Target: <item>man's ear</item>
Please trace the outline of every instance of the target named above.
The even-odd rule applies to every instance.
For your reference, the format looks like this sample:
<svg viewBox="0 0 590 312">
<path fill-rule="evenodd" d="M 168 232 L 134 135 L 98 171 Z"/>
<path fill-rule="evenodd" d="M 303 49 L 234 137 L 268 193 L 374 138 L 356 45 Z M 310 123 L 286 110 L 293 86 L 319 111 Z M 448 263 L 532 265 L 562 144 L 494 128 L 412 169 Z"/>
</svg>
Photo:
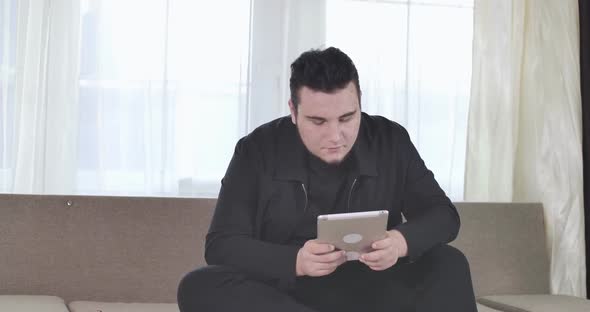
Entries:
<svg viewBox="0 0 590 312">
<path fill-rule="evenodd" d="M 289 109 L 290 107 L 291 117 L 292 123 L 296 125 L 297 124 L 296 119 L 297 121 L 297 110 L 294 105 L 291 99 L 288 101 Z"/>
</svg>

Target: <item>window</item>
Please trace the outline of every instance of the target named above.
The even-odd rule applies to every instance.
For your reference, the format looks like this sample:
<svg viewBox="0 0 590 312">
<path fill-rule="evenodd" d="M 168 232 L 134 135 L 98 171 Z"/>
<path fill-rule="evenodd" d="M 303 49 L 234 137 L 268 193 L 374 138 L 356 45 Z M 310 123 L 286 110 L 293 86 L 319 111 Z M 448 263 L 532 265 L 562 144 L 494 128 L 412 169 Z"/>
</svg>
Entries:
<svg viewBox="0 0 590 312">
<path fill-rule="evenodd" d="M 473 0 L 389 1 L 375 1 L 327 0 L 326 39 L 328 46 L 333 45 L 348 53 L 357 66 L 360 78 L 363 110 L 369 113 L 382 115 L 399 123 L 406 128 L 427 166 L 433 171 L 438 182 L 453 200 L 463 199 L 463 187 L 467 123 L 471 74 L 471 46 L 473 34 Z"/>
<path fill-rule="evenodd" d="M 236 0 L 211 1 L 173 0 L 129 1 L 107 0 L 98 1 L 86 0 L 81 7 L 82 33 L 80 79 L 80 123 L 78 147 L 78 193 L 201 195 L 216 194 L 219 182 L 231 157 L 235 141 L 245 133 L 244 112 L 248 86 L 247 79 L 248 65 L 250 1 Z"/>
<path fill-rule="evenodd" d="M 79 64 L 79 79 L 73 87 L 77 100 L 64 110 L 75 116 L 60 117 L 59 111 L 51 111 L 62 120 L 77 119 L 75 126 L 44 132 L 49 126 L 43 121 L 40 126 L 36 117 L 14 118 L 22 106 L 15 97 L 17 57 L 17 39 L 30 33 L 16 28 L 17 14 L 27 14 L 16 9 L 17 0 L 6 0 L 0 6 L 0 192 L 23 192 L 12 187 L 15 174 L 15 157 L 23 142 L 16 142 L 16 130 L 36 127 L 39 142 L 28 143 L 24 154 L 32 150 L 46 167 L 63 159 L 75 159 L 69 168 L 67 192 L 78 194 L 216 196 L 237 140 L 257 126 L 287 112 L 289 65 L 302 51 L 329 45 L 337 46 L 350 55 L 359 69 L 364 111 L 385 116 L 405 126 L 425 161 L 441 185 L 454 200 L 462 199 L 467 111 L 470 85 L 473 0 L 373 1 L 347 0 L 303 1 L 275 0 L 227 0 L 205 1 L 183 0 L 84 0 L 36 10 L 35 19 L 47 18 L 54 21 L 68 18 L 68 25 L 79 26 L 79 34 L 63 38 L 80 38 L 79 51 L 71 51 L 73 65 Z M 60 171 L 25 167 L 28 186 L 31 180 L 61 181 Z M 45 137 L 68 136 L 68 146 L 48 150 Z M 61 73 L 49 72 L 34 79 L 52 79 Z M 67 150 L 70 156 L 47 156 L 42 153 L 61 153 Z M 36 31 L 45 33 L 48 29 L 36 21 Z M 34 58 L 28 62 L 35 69 L 39 60 Z M 53 18 L 57 7 L 65 12 Z M 60 61 L 48 64 L 63 64 L 63 52 Z M 33 38 L 43 38 L 43 34 L 35 34 Z M 54 120 L 49 125 L 61 125 Z"/>
</svg>

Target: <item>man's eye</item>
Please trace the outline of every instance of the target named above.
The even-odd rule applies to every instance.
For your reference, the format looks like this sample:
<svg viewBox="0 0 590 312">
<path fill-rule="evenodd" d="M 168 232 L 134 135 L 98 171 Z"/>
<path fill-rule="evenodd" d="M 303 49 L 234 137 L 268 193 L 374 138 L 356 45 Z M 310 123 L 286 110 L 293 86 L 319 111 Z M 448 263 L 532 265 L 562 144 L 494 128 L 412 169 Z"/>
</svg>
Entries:
<svg viewBox="0 0 590 312">
<path fill-rule="evenodd" d="M 348 116 L 348 117 L 341 118 L 340 121 L 341 122 L 347 122 L 351 120 L 352 118 L 352 116 Z"/>
<path fill-rule="evenodd" d="M 318 126 L 323 124 L 325 121 L 323 120 L 312 120 L 312 122 L 314 125 L 318 125 Z"/>
</svg>

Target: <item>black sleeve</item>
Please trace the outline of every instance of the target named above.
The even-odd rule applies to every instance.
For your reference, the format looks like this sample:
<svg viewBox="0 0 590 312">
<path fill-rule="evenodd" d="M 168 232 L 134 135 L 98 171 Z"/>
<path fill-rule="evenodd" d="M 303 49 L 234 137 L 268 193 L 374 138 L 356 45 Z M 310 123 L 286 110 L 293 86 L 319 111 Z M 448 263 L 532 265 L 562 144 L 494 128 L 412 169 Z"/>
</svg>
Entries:
<svg viewBox="0 0 590 312">
<path fill-rule="evenodd" d="M 248 142 L 246 137 L 237 143 L 234 154 L 224 177 L 211 225 L 206 238 L 205 257 L 208 264 L 232 266 L 260 279 L 278 279 L 280 284 L 294 282 L 296 273 L 296 258 L 299 248 L 295 246 L 288 246 L 269 243 L 256 239 L 255 229 L 261 173 L 260 158 L 256 153 L 257 149 L 252 144 Z"/>
<path fill-rule="evenodd" d="M 403 161 L 402 171 L 404 172 L 404 199 L 402 211 L 408 221 L 394 228 L 401 232 L 405 238 L 408 246 L 408 261 L 414 261 L 422 254 L 436 245 L 447 243 L 455 239 L 459 231 L 460 221 L 457 210 L 436 181 L 433 174 L 425 165 L 411 141 L 407 132 L 404 128 L 398 144 Z"/>
</svg>

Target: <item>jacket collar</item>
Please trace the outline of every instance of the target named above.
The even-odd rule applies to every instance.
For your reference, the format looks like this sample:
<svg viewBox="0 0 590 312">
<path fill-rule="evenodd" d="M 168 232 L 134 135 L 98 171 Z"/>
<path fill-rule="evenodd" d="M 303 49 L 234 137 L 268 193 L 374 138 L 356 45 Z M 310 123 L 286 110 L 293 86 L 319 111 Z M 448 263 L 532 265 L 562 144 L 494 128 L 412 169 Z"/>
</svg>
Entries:
<svg viewBox="0 0 590 312">
<path fill-rule="evenodd" d="M 277 141 L 277 165 L 275 169 L 274 178 L 281 180 L 294 180 L 303 183 L 307 183 L 307 163 L 306 158 L 308 153 L 299 135 L 296 127 L 291 121 L 290 117 L 284 117 L 279 120 L 276 131 L 280 134 L 276 137 Z M 367 127 L 367 119 L 371 117 L 362 112 L 361 118 L 361 122 L 357 139 L 351 151 L 353 157 L 355 158 L 359 175 L 372 176 L 377 176 L 376 159 L 375 151 L 371 147 L 372 136 Z"/>
</svg>

